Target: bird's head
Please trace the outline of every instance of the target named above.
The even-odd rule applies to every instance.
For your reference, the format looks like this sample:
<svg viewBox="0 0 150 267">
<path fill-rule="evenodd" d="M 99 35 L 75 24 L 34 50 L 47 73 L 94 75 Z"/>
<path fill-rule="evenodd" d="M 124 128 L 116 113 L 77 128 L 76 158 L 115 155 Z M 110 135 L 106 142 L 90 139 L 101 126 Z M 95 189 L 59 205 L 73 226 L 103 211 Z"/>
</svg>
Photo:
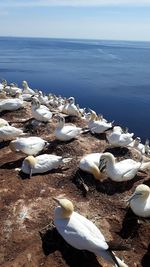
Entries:
<svg viewBox="0 0 150 267">
<path fill-rule="evenodd" d="M 141 184 L 137 186 L 134 193 L 133 194 L 127 201 L 129 202 L 133 200 L 134 199 L 140 198 L 147 199 L 148 195 L 149 197 L 150 191 L 150 187 L 144 184 Z"/>
<path fill-rule="evenodd" d="M 69 200 L 65 198 L 55 198 L 54 196 L 53 200 L 58 203 L 59 207 L 60 205 L 61 210 L 60 214 L 61 218 L 70 218 L 71 214 L 73 213 L 74 209 L 73 203 Z"/>
</svg>

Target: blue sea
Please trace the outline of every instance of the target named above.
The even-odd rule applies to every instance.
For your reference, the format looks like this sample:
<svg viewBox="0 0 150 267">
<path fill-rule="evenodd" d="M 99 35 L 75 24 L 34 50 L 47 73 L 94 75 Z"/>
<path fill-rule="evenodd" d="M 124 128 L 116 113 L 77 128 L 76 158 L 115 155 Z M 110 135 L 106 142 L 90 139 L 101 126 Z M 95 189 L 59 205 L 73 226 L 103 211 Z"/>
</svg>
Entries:
<svg viewBox="0 0 150 267">
<path fill-rule="evenodd" d="M 144 142 L 146 138 L 150 138 L 150 42 L 144 42 L 111 41 L 99 40 L 80 40 L 60 39 L 38 38 L 26 38 L 0 37 L 0 78 L 6 79 L 9 82 L 16 82 L 20 87 L 23 80 L 27 80 L 31 88 L 42 89 L 46 94 L 50 92 L 64 96 L 75 96 L 77 102 L 82 107 L 89 107 L 104 115 L 109 120 L 115 120 L 115 124 L 117 124 L 128 127 L 130 132 L 134 132 L 136 136 L 140 136 Z"/>
</svg>

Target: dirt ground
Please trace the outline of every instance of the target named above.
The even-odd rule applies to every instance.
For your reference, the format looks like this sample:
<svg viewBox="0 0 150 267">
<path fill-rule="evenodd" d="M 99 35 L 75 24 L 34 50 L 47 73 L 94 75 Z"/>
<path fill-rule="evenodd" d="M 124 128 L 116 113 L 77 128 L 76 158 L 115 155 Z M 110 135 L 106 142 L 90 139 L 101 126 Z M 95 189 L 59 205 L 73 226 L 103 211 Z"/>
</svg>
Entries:
<svg viewBox="0 0 150 267">
<path fill-rule="evenodd" d="M 88 252 L 76 250 L 66 243 L 60 236 L 53 225 L 53 212 L 56 204 L 52 198 L 63 194 L 74 203 L 76 211 L 90 219 L 99 227 L 112 248 L 118 244 L 122 246 L 126 246 L 128 250 L 115 252 L 122 259 L 131 267 L 146 267 L 150 266 L 150 220 L 138 218 L 134 215 L 128 207 L 125 200 L 131 195 L 138 184 L 143 183 L 150 185 L 150 173 L 145 174 L 141 173 L 132 180 L 124 183 L 117 183 L 113 182 L 107 177 L 101 182 L 97 181 L 90 175 L 78 170 L 80 158 L 87 153 L 97 152 L 110 151 L 119 159 L 132 157 L 138 159 L 138 155 L 134 154 L 126 149 L 111 149 L 107 143 L 104 134 L 97 136 L 90 134 L 89 132 L 82 135 L 77 139 L 67 143 L 57 142 L 54 137 L 53 133 L 55 126 L 55 122 L 47 124 L 42 124 L 36 127 L 32 126 L 29 103 L 26 108 L 18 111 L 2 113 L 1 117 L 7 120 L 15 126 L 24 128 L 28 136 L 33 135 L 39 136 L 50 142 L 49 147 L 41 153 L 52 153 L 59 155 L 72 157 L 72 161 L 66 166 L 62 166 L 60 169 L 41 175 L 34 175 L 31 179 L 14 169 L 21 167 L 22 161 L 25 156 L 22 154 L 14 154 L 9 148 L 9 142 L 0 142 L 0 206 L 1 210 L 0 221 L 0 229 L 1 233 L 0 242 L 0 266 L 5 267 L 78 267 L 82 266 L 91 267 L 106 267 L 110 266 L 102 258 L 98 258 L 94 255 Z M 66 121 L 69 122 L 75 122 L 76 125 L 84 126 L 83 121 L 73 118 Z"/>
</svg>

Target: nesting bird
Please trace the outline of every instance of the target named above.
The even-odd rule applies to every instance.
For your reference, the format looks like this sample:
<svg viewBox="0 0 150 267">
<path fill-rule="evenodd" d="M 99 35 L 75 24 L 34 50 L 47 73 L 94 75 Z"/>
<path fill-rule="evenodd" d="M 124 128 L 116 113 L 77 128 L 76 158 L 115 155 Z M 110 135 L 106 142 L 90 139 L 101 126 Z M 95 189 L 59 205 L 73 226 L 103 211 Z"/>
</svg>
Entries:
<svg viewBox="0 0 150 267">
<path fill-rule="evenodd" d="M 133 138 L 132 138 L 134 134 L 135 133 L 124 133 L 121 128 L 122 127 L 116 126 L 112 129 L 114 130 L 110 133 L 108 133 L 107 132 L 106 137 L 110 145 L 111 144 L 112 146 L 119 147 L 117 146 L 122 146 L 124 147 L 128 145 L 132 142 L 133 142 Z"/>
<path fill-rule="evenodd" d="M 31 178 L 32 174 L 41 173 L 43 173 L 49 171 L 53 169 L 56 169 L 62 164 L 68 163 L 71 159 L 72 158 L 64 158 L 60 156 L 58 156 L 51 154 L 44 154 L 36 157 L 32 156 L 29 156 L 25 158 L 22 164 L 21 170 L 25 173 L 30 175 Z"/>
<path fill-rule="evenodd" d="M 12 151 L 19 152 L 19 151 L 25 153 L 27 155 L 36 155 L 41 151 L 48 145 L 48 142 L 39 137 L 35 137 L 31 136 L 31 137 L 22 138 L 18 138 L 15 140 L 11 141 L 9 145 Z"/>
<path fill-rule="evenodd" d="M 108 245 L 105 240 L 105 238 L 101 232 L 93 223 L 93 222 L 76 212 L 74 212 L 74 207 L 72 202 L 67 199 L 63 199 L 55 198 L 53 199 L 58 203 L 58 207 L 55 208 L 54 215 L 54 223 L 60 235 L 64 238 L 66 242 L 77 249 L 82 250 L 86 250 L 92 252 L 97 256 L 102 256 L 105 260 L 109 262 L 113 265 L 117 267 L 126 267 L 128 266 L 113 253 L 110 249 Z"/>
<path fill-rule="evenodd" d="M 23 87 L 23 94 L 26 94 L 35 95 L 35 91 L 29 87 L 27 81 L 23 81 L 22 83 Z"/>
<path fill-rule="evenodd" d="M 90 119 L 88 123 L 88 127 L 89 127 L 91 132 L 94 133 L 99 134 L 103 133 L 107 130 L 112 128 L 112 124 L 111 121 L 109 124 L 105 119 L 101 118 L 98 118 L 95 112 L 91 112 L 91 114 Z"/>
<path fill-rule="evenodd" d="M 137 186 L 133 195 L 128 199 L 130 207 L 134 213 L 138 216 L 143 217 L 145 218 L 150 217 L 150 187 L 144 184 L 142 184 Z"/>
<path fill-rule="evenodd" d="M 39 121 L 44 122 L 49 122 L 52 117 L 52 113 L 49 109 L 49 108 L 45 106 L 40 104 L 40 102 L 37 97 L 33 96 L 35 97 L 32 97 L 31 107 L 32 113 L 33 118 Z"/>
<path fill-rule="evenodd" d="M 100 172 L 99 165 L 100 160 L 102 153 L 92 153 L 90 154 L 89 154 L 85 156 L 80 160 L 79 167 L 80 169 L 86 172 L 93 174 L 93 175 L 97 180 L 101 180 L 102 176 L 102 173 Z"/>
<path fill-rule="evenodd" d="M 0 141 L 6 141 L 15 139 L 17 137 L 25 135 L 25 133 L 23 133 L 23 130 L 9 125 L 4 126 L 0 127 Z"/>
<path fill-rule="evenodd" d="M 81 117 L 81 114 L 78 108 L 75 104 L 75 98 L 73 97 L 71 97 L 67 99 L 68 103 L 66 103 L 62 109 L 62 112 L 68 115 L 73 116 Z"/>
<path fill-rule="evenodd" d="M 129 147 L 137 149 L 140 153 L 144 155 L 145 154 L 149 154 L 148 152 L 149 148 L 148 150 L 149 143 L 149 141 L 150 140 L 146 139 L 145 144 L 142 144 L 141 142 L 141 138 L 140 137 L 136 137 L 132 142 L 132 143 L 129 144 Z"/>
<path fill-rule="evenodd" d="M 55 136 L 57 140 L 64 141 L 68 141 L 77 137 L 81 134 L 87 131 L 87 130 L 82 129 L 81 127 L 77 127 L 74 125 L 65 125 L 65 120 L 63 116 L 59 115 L 57 115 L 58 121 L 58 125 L 56 129 L 55 130 Z"/>
<path fill-rule="evenodd" d="M 22 99 L 16 98 L 14 99 L 8 99 L 0 100 L 0 112 L 5 111 L 11 111 L 18 110 L 18 109 L 23 107 L 24 105 L 24 103 Z"/>
<path fill-rule="evenodd" d="M 108 152 L 101 154 L 100 162 L 99 166 L 100 170 L 105 166 L 106 166 L 106 172 L 109 178 L 110 178 L 114 181 L 119 182 L 121 182 L 133 179 L 137 173 L 138 171 L 142 170 L 146 167 L 146 163 L 134 161 L 133 159 L 126 159 L 119 162 L 116 162 L 116 160 L 114 156 L 110 153 Z M 147 163 L 148 166 L 150 163 Z"/>
</svg>

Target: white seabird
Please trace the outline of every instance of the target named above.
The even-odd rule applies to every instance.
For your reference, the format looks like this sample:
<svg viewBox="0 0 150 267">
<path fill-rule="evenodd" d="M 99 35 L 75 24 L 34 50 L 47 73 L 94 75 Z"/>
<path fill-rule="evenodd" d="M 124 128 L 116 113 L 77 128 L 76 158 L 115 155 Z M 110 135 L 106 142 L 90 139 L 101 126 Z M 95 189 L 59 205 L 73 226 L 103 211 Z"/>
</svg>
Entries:
<svg viewBox="0 0 150 267">
<path fill-rule="evenodd" d="M 33 118 L 39 121 L 44 122 L 49 122 L 52 117 L 52 113 L 49 109 L 49 108 L 45 106 L 40 104 L 39 99 L 38 101 L 37 97 L 33 96 L 35 97 L 32 97 L 31 107 L 32 113 Z"/>
<path fill-rule="evenodd" d="M 116 147 L 121 146 L 126 147 L 128 145 L 132 142 L 133 142 L 133 138 L 132 138 L 134 134 L 135 133 L 124 133 L 121 128 L 122 127 L 116 126 L 115 126 L 112 131 L 111 133 L 107 133 L 106 136 L 107 139 L 110 145 L 111 143 L 111 145 Z"/>
<path fill-rule="evenodd" d="M 68 104 L 67 102 L 62 109 L 62 112 L 68 115 L 73 116 L 81 117 L 81 114 L 78 108 L 75 104 L 75 98 L 73 97 L 71 97 L 67 99 Z"/>
<path fill-rule="evenodd" d="M 39 137 L 35 137 L 31 136 L 31 137 L 22 138 L 18 138 L 15 140 L 11 141 L 9 145 L 12 151 L 20 152 L 18 151 L 20 151 L 26 154 L 27 155 L 36 155 L 41 151 L 42 151 L 44 147 L 48 144 L 48 142 Z"/>
<path fill-rule="evenodd" d="M 36 157 L 32 156 L 29 156 L 25 158 L 22 164 L 21 170 L 25 173 L 30 175 L 31 178 L 32 174 L 39 173 L 43 173 L 49 171 L 53 169 L 56 169 L 62 164 L 68 163 L 71 159 L 72 158 L 64 158 L 60 156 L 58 156 L 51 154 L 44 154 Z"/>
<path fill-rule="evenodd" d="M 22 99 L 16 98 L 14 99 L 8 99 L 0 100 L 0 112 L 5 111 L 13 111 L 18 110 L 18 109 L 23 107 L 24 105 L 24 103 Z"/>
<path fill-rule="evenodd" d="M 59 233 L 65 240 L 68 243 L 73 247 L 80 250 L 86 250 L 92 252 L 97 256 L 102 256 L 106 261 L 110 262 L 113 266 L 118 267 L 127 267 L 127 265 L 121 260 L 110 250 L 108 245 L 105 240 L 105 238 L 101 232 L 93 223 L 93 222 L 76 212 L 74 212 L 74 207 L 72 203 L 72 202 L 67 199 L 62 199 L 54 198 L 54 199 L 58 204 L 59 206 L 55 208 L 54 215 L 54 223 Z"/>
<path fill-rule="evenodd" d="M 126 159 L 119 162 L 116 162 L 116 160 L 114 156 L 111 153 L 107 152 L 101 155 L 99 167 L 101 171 L 102 166 L 103 167 L 106 166 L 106 172 L 109 178 L 110 178 L 114 181 L 119 182 L 121 182 L 133 179 L 137 173 L 138 171 L 143 170 L 150 165 L 150 162 L 139 162 L 135 161 L 132 159 Z"/>
<path fill-rule="evenodd" d="M 150 187 L 144 184 L 142 184 L 137 186 L 134 193 L 129 199 L 129 203 L 130 207 L 134 213 L 138 216 L 143 217 L 150 217 Z"/>
<path fill-rule="evenodd" d="M 15 138 L 26 134 L 22 132 L 24 131 L 23 130 L 9 125 L 5 126 L 0 127 L 0 141 L 6 141 L 15 139 Z"/>
<path fill-rule="evenodd" d="M 29 87 L 27 81 L 23 81 L 22 83 L 23 87 L 23 92 L 21 93 L 26 94 L 35 95 L 36 94 L 34 90 Z"/>
<path fill-rule="evenodd" d="M 105 119 L 101 118 L 99 120 L 97 116 L 94 111 L 93 113 L 91 113 L 90 119 L 88 123 L 88 127 L 89 127 L 92 133 L 100 134 L 105 132 L 107 130 L 112 128 L 112 123 L 110 122 L 109 124 Z"/>
<path fill-rule="evenodd" d="M 55 130 L 55 136 L 57 140 L 64 141 L 68 141 L 77 137 L 81 134 L 87 131 L 87 130 L 82 129 L 81 127 L 77 127 L 74 125 L 65 125 L 65 120 L 63 116 L 59 115 L 57 115 L 58 121 L 58 125 L 56 129 Z"/>
<path fill-rule="evenodd" d="M 99 169 L 99 164 L 102 153 L 93 153 L 83 156 L 81 160 L 80 159 L 79 167 L 80 169 L 86 172 L 93 174 L 93 175 L 97 180 L 101 180 L 102 176 L 102 174 Z"/>
<path fill-rule="evenodd" d="M 130 148 L 135 148 L 137 150 L 142 154 L 143 154 L 143 155 L 147 153 L 147 147 L 149 143 L 149 142 L 148 138 L 145 142 L 145 144 L 142 144 L 141 142 L 141 138 L 140 137 L 136 137 L 128 146 L 129 148 L 132 147 Z"/>
</svg>

